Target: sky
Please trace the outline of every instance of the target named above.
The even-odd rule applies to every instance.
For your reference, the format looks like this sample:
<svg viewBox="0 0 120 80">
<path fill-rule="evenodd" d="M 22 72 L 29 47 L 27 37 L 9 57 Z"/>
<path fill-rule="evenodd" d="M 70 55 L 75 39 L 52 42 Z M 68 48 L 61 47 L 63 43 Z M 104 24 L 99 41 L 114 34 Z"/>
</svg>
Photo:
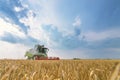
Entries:
<svg viewBox="0 0 120 80">
<path fill-rule="evenodd" d="M 98 58 L 100 59 L 107 58 L 116 59 L 120 58 L 120 4 L 119 6 L 120 0 L 0 0 L 0 59 L 6 58 L 11 59 L 25 59 L 24 55 L 27 50 L 34 47 L 35 44 L 39 44 L 44 45 L 48 48 L 49 48 L 48 56 L 53 56 L 59 57 L 62 59 L 80 58 L 83 59 L 94 59 Z"/>
</svg>

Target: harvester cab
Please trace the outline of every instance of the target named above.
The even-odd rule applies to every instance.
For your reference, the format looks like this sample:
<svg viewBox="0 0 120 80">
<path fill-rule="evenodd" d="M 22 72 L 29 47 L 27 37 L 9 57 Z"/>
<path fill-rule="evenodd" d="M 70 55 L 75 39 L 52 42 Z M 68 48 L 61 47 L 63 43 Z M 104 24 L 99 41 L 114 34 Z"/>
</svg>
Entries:
<svg viewBox="0 0 120 80">
<path fill-rule="evenodd" d="M 44 45 L 35 45 L 35 50 L 39 53 L 46 54 L 46 56 L 49 49 L 44 47 Z"/>
</svg>

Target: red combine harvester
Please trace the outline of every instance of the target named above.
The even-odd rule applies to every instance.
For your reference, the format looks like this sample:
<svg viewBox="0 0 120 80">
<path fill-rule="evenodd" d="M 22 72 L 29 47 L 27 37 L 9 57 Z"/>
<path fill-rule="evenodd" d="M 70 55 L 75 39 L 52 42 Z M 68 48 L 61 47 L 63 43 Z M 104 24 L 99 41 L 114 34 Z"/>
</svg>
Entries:
<svg viewBox="0 0 120 80">
<path fill-rule="evenodd" d="M 49 50 L 49 49 L 44 47 L 44 45 L 35 45 L 35 47 L 34 48 L 29 50 L 29 51 L 26 52 L 25 57 L 27 57 L 27 59 L 28 59 L 31 60 L 29 59 L 36 60 L 59 60 L 61 58 L 57 57 L 48 57 L 47 53 Z"/>
</svg>

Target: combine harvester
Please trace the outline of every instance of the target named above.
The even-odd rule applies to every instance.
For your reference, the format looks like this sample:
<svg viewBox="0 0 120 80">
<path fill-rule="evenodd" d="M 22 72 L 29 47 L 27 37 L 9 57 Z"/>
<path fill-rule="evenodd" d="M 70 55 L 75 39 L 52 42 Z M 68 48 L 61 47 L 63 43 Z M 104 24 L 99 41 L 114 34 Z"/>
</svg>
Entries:
<svg viewBox="0 0 120 80">
<path fill-rule="evenodd" d="M 29 50 L 29 51 L 26 52 L 25 57 L 27 57 L 27 59 L 32 60 L 59 60 L 59 57 L 48 57 L 47 53 L 49 50 L 49 49 L 44 47 L 44 45 L 35 45 L 35 47 L 34 48 Z"/>
</svg>

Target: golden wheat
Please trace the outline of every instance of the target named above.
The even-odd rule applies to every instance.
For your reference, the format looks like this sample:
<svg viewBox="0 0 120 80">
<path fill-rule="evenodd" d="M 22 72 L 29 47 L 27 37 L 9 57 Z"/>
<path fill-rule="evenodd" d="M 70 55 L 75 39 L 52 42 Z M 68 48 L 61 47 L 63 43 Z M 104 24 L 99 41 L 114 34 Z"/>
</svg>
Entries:
<svg viewBox="0 0 120 80">
<path fill-rule="evenodd" d="M 119 80 L 120 78 L 119 71 L 118 71 L 120 68 L 119 60 L 57 60 L 59 61 L 55 60 L 0 60 L 0 80 L 111 80 Z"/>
</svg>

